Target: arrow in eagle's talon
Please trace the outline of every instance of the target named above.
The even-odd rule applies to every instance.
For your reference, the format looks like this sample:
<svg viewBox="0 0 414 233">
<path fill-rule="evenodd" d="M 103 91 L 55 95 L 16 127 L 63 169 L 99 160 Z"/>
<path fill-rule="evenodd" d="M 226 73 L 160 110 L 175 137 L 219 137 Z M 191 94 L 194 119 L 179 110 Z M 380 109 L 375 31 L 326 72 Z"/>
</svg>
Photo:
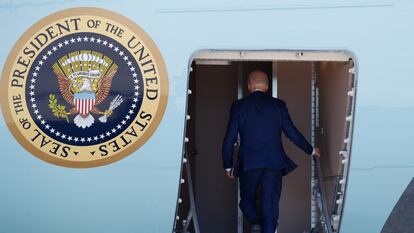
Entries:
<svg viewBox="0 0 414 233">
<path fill-rule="evenodd" d="M 99 121 L 103 122 L 101 123 L 106 123 L 107 121 L 107 116 L 108 118 L 111 114 L 112 115 L 114 109 L 118 107 L 123 101 L 122 97 L 121 95 L 117 95 L 111 102 L 108 110 L 105 111 L 103 116 L 99 118 Z"/>
</svg>

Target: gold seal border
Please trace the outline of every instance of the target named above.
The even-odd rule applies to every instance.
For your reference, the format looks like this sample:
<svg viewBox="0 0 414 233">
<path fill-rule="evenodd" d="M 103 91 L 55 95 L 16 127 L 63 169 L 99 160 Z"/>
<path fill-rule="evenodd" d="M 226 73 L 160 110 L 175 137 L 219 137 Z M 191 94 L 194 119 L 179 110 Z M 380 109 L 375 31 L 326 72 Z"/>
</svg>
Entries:
<svg viewBox="0 0 414 233">
<path fill-rule="evenodd" d="M 120 160 L 131 154 L 145 144 L 158 127 L 163 117 L 168 101 L 169 83 L 165 63 L 157 46 L 147 33 L 134 22 L 128 18 L 115 12 L 100 8 L 90 7 L 80 7 L 76 8 L 71 8 L 53 13 L 43 18 L 29 28 L 23 34 L 17 41 L 10 52 L 4 65 L 0 83 L 0 99 L 1 109 L 7 125 L 16 140 L 29 152 L 33 155 L 46 162 L 64 167 L 79 168 L 90 168 L 110 164 Z M 26 140 L 13 119 L 11 111 L 10 113 L 8 84 L 13 65 L 20 51 L 27 41 L 37 32 L 47 25 L 65 17 L 82 16 L 82 15 L 97 16 L 113 20 L 126 27 L 133 32 L 146 44 L 154 59 L 157 65 L 161 87 L 160 98 L 158 107 L 151 124 L 144 134 L 131 145 L 115 154 L 98 160 L 88 161 L 70 161 L 57 157 L 53 157 L 39 149 Z"/>
</svg>

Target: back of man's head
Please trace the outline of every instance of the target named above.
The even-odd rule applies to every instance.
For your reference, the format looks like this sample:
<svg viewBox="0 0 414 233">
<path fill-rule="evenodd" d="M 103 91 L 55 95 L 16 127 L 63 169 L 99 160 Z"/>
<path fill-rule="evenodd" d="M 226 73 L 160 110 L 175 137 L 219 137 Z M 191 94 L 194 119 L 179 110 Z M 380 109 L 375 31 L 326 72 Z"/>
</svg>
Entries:
<svg viewBox="0 0 414 233">
<path fill-rule="evenodd" d="M 264 72 L 260 70 L 255 70 L 250 73 L 248 79 L 248 87 L 251 93 L 252 91 L 258 90 L 266 92 L 268 88 L 269 83 L 267 74 Z"/>
</svg>

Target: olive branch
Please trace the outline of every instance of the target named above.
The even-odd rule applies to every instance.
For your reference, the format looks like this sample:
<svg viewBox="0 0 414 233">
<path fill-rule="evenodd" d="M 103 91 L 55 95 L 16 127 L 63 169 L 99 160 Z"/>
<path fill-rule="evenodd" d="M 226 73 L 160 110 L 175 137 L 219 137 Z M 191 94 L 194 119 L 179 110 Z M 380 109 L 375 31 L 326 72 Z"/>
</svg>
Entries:
<svg viewBox="0 0 414 233">
<path fill-rule="evenodd" d="M 58 118 L 62 118 L 66 119 L 67 122 L 69 122 L 68 115 L 70 115 L 70 113 L 65 111 L 66 107 L 66 106 L 58 104 L 57 105 L 57 100 L 54 94 L 50 94 L 49 97 L 49 107 L 52 111 L 53 115 Z"/>
</svg>

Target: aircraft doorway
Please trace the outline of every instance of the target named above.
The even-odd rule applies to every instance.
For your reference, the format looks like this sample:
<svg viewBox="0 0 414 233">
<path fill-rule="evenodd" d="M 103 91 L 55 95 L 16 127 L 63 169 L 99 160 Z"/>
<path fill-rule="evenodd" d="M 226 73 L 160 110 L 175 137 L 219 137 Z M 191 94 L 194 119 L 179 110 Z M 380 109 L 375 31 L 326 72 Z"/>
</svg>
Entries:
<svg viewBox="0 0 414 233">
<path fill-rule="evenodd" d="M 262 51 L 261 57 L 246 53 L 220 53 L 213 55 L 208 52 L 193 60 L 189 77 L 189 88 L 191 92 L 187 100 L 187 110 L 185 156 L 191 169 L 193 196 L 198 223 L 199 232 L 233 233 L 249 232 L 247 222 L 242 216 L 238 206 L 238 182 L 227 178 L 222 167 L 221 147 L 227 124 L 230 106 L 233 101 L 249 94 L 247 88 L 247 77 L 251 71 L 259 69 L 267 73 L 269 77 L 270 88 L 267 94 L 282 99 L 287 103 L 291 117 L 297 127 L 311 143 L 315 143 L 320 147 L 322 156 L 320 162 L 323 172 L 324 202 L 327 207 L 333 232 L 338 231 L 346 187 L 346 182 L 352 126 L 355 85 L 355 77 L 353 73 L 353 61 L 344 53 L 321 57 L 325 54 L 313 54 L 307 59 L 299 59 L 304 53 L 280 53 L 273 57 Z M 279 233 L 288 232 L 305 232 L 315 228 L 321 228 L 320 219 L 321 214 L 317 207 L 317 196 L 313 190 L 316 167 L 312 159 L 284 137 L 283 144 L 287 155 L 298 164 L 298 168 L 283 179 L 283 189 L 280 204 Z M 181 217 L 176 221 L 175 232 L 181 232 L 189 225 L 187 215 L 189 204 L 188 186 L 182 184 L 180 195 L 182 201 L 176 214 Z M 197 232 L 192 223 L 187 232 Z M 188 176 L 183 169 L 183 180 Z"/>
</svg>

